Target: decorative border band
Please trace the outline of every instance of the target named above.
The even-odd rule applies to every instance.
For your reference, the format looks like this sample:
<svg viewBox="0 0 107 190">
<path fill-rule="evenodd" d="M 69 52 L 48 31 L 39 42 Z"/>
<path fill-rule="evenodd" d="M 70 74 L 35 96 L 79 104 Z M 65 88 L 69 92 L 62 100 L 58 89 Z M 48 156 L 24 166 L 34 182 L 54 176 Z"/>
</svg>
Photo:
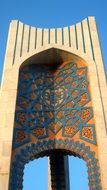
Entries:
<svg viewBox="0 0 107 190">
<path fill-rule="evenodd" d="M 69 154 L 67 155 L 74 155 L 86 161 L 88 169 L 89 187 L 90 190 L 100 190 L 102 189 L 101 185 L 100 176 L 100 169 L 98 164 L 98 160 L 95 157 L 95 152 L 93 152 L 91 151 L 89 146 L 85 146 L 85 144 L 78 141 L 71 140 L 65 139 L 66 140 L 58 139 L 60 140 L 53 139 L 55 140 L 39 141 L 37 143 L 24 147 L 26 148 L 21 149 L 19 154 L 15 156 L 15 157 L 11 166 L 10 185 L 10 186 L 9 190 L 22 190 L 23 188 L 23 173 L 25 164 L 32 160 L 39 158 L 39 157 L 48 156 L 50 151 L 57 149 L 63 150 Z"/>
</svg>

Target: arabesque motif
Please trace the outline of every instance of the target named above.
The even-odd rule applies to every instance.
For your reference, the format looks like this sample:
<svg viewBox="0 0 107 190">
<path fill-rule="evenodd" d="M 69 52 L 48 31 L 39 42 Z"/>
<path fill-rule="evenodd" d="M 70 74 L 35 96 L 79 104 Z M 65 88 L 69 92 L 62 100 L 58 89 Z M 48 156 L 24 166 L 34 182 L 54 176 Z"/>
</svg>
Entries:
<svg viewBox="0 0 107 190">
<path fill-rule="evenodd" d="M 91 143 L 96 144 L 95 130 L 94 123 L 90 124 L 88 123 L 93 117 L 93 112 L 91 106 L 86 106 L 86 104 L 90 102 L 90 98 L 89 85 L 87 77 L 87 67 L 80 67 L 75 63 L 71 62 L 60 66 L 56 68 L 52 65 L 30 65 L 25 67 L 20 70 L 19 79 L 17 98 L 16 106 L 15 121 L 14 142 L 13 146 L 15 148 L 27 142 L 30 142 L 30 136 L 32 135 L 39 139 L 49 137 L 49 129 L 55 136 L 62 129 L 62 136 L 67 136 L 72 138 L 78 131 L 80 135 L 80 138 Z"/>
</svg>

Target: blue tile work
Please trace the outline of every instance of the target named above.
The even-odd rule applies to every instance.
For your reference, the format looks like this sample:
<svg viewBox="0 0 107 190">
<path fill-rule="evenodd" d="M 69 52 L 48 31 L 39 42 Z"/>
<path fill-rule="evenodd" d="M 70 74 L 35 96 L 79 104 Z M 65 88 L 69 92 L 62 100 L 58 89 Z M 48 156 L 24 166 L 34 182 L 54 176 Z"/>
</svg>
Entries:
<svg viewBox="0 0 107 190">
<path fill-rule="evenodd" d="M 60 139 L 56 140 L 55 139 L 53 140 L 47 140 L 39 141 L 28 146 L 23 147 L 23 149 L 21 148 L 18 154 L 14 157 L 11 167 L 10 183 L 9 190 L 22 190 L 23 188 L 23 172 L 25 164 L 29 162 L 30 161 L 42 156 L 42 157 L 45 156 L 49 155 L 50 151 L 59 149 L 64 151 L 65 153 L 67 150 L 67 154 L 78 156 L 80 158 L 81 158 L 86 161 L 88 170 L 89 185 L 89 189 L 92 190 L 102 190 L 100 178 L 100 170 L 98 161 L 95 156 L 95 153 L 91 151 L 89 146 L 85 146 L 85 144 L 75 140 L 71 140 L 65 139 L 64 140 Z"/>
<path fill-rule="evenodd" d="M 16 148 L 20 146 L 25 144 L 31 140 L 31 134 L 38 139 L 43 139 L 49 137 L 49 129 L 55 136 L 61 129 L 62 133 L 62 136 L 71 138 L 79 131 L 80 138 L 84 140 L 93 144 L 96 144 L 96 139 L 94 123 L 90 124 L 88 123 L 93 117 L 93 112 L 91 106 L 86 106 L 90 101 L 89 83 L 87 77 L 87 67 L 80 67 L 75 63 L 71 62 L 64 65 L 61 65 L 56 68 L 55 66 L 51 65 L 32 65 L 26 66 L 20 70 L 18 87 L 16 107 L 15 120 L 14 137 L 13 144 L 13 148 Z"/>
</svg>

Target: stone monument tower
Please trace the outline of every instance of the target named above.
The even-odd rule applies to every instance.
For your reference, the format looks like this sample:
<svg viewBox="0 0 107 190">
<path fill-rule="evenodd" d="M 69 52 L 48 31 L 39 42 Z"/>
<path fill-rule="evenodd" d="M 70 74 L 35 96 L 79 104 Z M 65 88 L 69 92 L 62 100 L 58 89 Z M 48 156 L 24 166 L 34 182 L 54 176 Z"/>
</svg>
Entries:
<svg viewBox="0 0 107 190">
<path fill-rule="evenodd" d="M 38 28 L 26 25 L 14 19 L 10 24 L 2 79 L 0 93 L 0 190 L 23 190 L 23 172 L 25 164 L 31 160 L 45 156 L 49 156 L 49 190 L 69 190 L 68 170 L 67 155 L 74 155 L 86 161 L 87 165 L 90 190 L 107 190 L 107 119 L 106 115 L 107 111 L 107 94 L 106 79 L 96 25 L 94 17 L 89 17 L 81 22 L 68 27 L 47 29 L 43 28 Z"/>
</svg>

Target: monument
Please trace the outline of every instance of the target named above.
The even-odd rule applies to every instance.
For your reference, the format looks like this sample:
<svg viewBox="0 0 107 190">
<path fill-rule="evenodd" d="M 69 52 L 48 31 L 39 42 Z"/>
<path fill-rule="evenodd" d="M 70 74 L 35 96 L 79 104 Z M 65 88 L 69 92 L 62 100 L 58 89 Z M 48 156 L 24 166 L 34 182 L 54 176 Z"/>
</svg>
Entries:
<svg viewBox="0 0 107 190">
<path fill-rule="evenodd" d="M 0 92 L 0 190 L 23 190 L 23 172 L 25 164 L 34 159 L 46 156 L 49 156 L 49 183 L 48 190 L 69 190 L 69 180 L 67 155 L 73 155 L 83 159 L 87 163 L 89 186 L 89 190 L 107 190 L 107 119 L 106 115 L 107 111 L 107 92 L 106 79 L 101 52 L 95 19 L 94 17 L 88 17 L 81 22 L 68 27 L 47 29 L 43 28 L 38 28 L 26 25 L 16 20 L 11 21 L 9 31 L 4 66 Z"/>
</svg>

